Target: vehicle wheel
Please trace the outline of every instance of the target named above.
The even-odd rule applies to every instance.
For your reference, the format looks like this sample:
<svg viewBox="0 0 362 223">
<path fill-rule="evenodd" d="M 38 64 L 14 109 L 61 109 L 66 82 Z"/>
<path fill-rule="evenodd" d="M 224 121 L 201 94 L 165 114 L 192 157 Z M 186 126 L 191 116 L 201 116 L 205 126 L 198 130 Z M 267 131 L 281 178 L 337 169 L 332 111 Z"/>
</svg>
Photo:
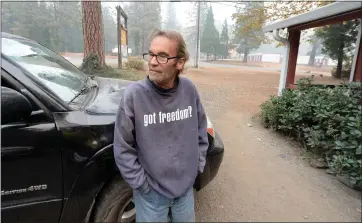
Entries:
<svg viewBox="0 0 362 223">
<path fill-rule="evenodd" d="M 93 222 L 135 222 L 136 210 L 133 201 L 133 191 L 131 187 L 122 179 L 120 177 L 116 177 L 103 191 L 100 195 L 99 199 L 95 207 Z"/>
</svg>

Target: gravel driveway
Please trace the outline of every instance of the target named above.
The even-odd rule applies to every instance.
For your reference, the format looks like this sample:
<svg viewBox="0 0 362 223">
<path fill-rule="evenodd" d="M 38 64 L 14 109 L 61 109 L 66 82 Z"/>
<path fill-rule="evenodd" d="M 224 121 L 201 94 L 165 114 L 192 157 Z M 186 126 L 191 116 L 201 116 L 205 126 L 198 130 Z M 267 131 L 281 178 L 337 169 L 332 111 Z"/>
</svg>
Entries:
<svg viewBox="0 0 362 223">
<path fill-rule="evenodd" d="M 257 71 L 217 67 L 201 69 L 189 69 L 185 76 L 189 77 L 198 87 L 204 106 L 216 129 L 224 140 L 225 148 L 225 154 L 223 163 L 217 177 L 202 191 L 196 194 L 197 221 L 288 221 L 299 221 L 309 222 L 316 221 L 361 222 L 361 193 L 348 188 L 322 170 L 315 169 L 299 156 L 300 148 L 297 144 L 262 127 L 257 119 L 252 118 L 259 110 L 259 104 L 268 99 L 270 94 L 276 94 L 279 76 L 278 72 Z M 246 125 L 252 123 L 252 128 Z"/>
</svg>

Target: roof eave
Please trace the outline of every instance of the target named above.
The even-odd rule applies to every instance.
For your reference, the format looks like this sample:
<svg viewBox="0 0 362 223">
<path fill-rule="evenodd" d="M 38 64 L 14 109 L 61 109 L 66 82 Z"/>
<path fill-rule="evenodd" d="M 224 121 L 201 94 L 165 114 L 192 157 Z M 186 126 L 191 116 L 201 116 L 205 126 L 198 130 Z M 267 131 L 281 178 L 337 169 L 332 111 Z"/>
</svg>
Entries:
<svg viewBox="0 0 362 223">
<path fill-rule="evenodd" d="M 267 26 L 263 27 L 263 31 L 264 33 L 271 32 L 274 30 L 287 28 L 301 24 L 318 20 L 341 14 L 358 9 L 362 8 L 362 2 L 347 2 L 341 1 L 343 2 L 338 2 L 327 5 L 305 13 L 280 21 L 274 23 Z"/>
</svg>

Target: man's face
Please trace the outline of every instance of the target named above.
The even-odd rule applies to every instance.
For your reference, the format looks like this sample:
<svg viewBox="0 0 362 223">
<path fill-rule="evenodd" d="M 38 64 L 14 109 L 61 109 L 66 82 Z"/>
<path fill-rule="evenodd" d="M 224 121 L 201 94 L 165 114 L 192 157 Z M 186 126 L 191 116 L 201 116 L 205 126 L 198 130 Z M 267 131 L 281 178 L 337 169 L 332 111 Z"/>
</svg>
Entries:
<svg viewBox="0 0 362 223">
<path fill-rule="evenodd" d="M 155 55 L 154 57 L 150 56 L 148 61 L 149 71 L 149 78 L 154 82 L 162 87 L 163 86 L 167 87 L 172 85 L 175 78 L 179 70 L 182 70 L 184 66 L 184 59 L 174 58 L 176 59 L 169 59 L 167 63 L 158 63 Z M 149 53 L 164 57 L 177 57 L 177 42 L 162 36 L 157 36 L 151 43 Z M 159 57 L 159 62 L 162 59 Z"/>
</svg>

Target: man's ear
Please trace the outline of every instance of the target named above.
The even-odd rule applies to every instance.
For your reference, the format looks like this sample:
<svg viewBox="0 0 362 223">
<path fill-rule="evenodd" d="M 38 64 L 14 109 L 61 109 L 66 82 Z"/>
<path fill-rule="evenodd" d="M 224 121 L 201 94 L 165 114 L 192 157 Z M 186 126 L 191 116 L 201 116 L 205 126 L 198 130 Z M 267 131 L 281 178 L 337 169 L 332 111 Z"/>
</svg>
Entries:
<svg viewBox="0 0 362 223">
<path fill-rule="evenodd" d="M 185 58 L 180 58 L 182 59 L 179 59 L 176 65 L 176 66 L 178 70 L 182 70 L 184 68 L 185 62 Z"/>
</svg>

